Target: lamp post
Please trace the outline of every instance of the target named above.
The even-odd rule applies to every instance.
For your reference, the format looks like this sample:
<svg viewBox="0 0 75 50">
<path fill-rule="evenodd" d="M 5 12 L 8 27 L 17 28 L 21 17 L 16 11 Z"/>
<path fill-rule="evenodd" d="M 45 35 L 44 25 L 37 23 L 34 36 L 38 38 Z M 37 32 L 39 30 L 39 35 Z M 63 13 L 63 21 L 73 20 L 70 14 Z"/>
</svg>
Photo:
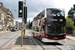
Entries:
<svg viewBox="0 0 75 50">
<path fill-rule="evenodd" d="M 73 14 L 74 22 L 74 27 L 75 25 L 75 11 Z M 75 31 L 73 31 L 73 36 L 75 36 Z"/>
<path fill-rule="evenodd" d="M 73 13 L 74 23 L 74 27 L 75 25 L 75 13 Z"/>
</svg>

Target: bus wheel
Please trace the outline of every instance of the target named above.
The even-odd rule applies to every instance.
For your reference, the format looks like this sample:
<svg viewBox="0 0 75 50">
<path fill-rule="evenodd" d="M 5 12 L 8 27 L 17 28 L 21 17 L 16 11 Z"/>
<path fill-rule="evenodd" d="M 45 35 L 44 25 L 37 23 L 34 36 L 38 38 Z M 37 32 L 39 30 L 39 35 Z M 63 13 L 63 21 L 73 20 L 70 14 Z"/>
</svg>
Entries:
<svg viewBox="0 0 75 50">
<path fill-rule="evenodd" d="M 40 41 L 41 39 L 41 34 L 39 37 Z"/>
</svg>

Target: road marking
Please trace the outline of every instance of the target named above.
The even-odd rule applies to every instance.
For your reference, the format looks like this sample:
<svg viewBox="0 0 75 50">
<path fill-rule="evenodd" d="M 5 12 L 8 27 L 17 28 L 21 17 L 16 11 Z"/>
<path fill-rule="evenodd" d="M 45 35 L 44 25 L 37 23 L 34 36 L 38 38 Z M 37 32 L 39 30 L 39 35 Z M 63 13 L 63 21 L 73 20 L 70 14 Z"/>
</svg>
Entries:
<svg viewBox="0 0 75 50">
<path fill-rule="evenodd" d="M 35 44 L 32 42 L 30 42 L 30 44 Z"/>
<path fill-rule="evenodd" d="M 37 47 L 38 50 L 44 50 L 40 47 L 42 46 L 39 46 L 39 45 L 35 40 L 34 38 L 33 40 L 33 36 L 32 39 L 34 43 Z M 30 30 L 27 30 L 28 36 L 32 36 L 30 33 L 32 33 L 28 31 Z"/>
<path fill-rule="evenodd" d="M 40 46 L 43 50 L 56 50 L 54 49 L 59 50 L 61 49 L 59 48 L 58 48 L 55 46 L 54 45 L 52 49 L 52 45 L 50 49 L 50 45 L 49 48 L 47 45 L 47 48 L 44 47 L 45 45 L 40 44 L 38 40 L 36 38 L 35 40 Z M 28 34 L 30 34 L 31 36 L 31 34 L 28 30 Z"/>
<path fill-rule="evenodd" d="M 1 46 L 0 48 L 3 48 L 1 49 L 5 48 L 15 40 L 13 39 L 15 39 L 21 34 L 16 34 L 14 37 Z"/>
<path fill-rule="evenodd" d="M 15 44 L 15 40 L 12 44 L 13 46 Z"/>
</svg>

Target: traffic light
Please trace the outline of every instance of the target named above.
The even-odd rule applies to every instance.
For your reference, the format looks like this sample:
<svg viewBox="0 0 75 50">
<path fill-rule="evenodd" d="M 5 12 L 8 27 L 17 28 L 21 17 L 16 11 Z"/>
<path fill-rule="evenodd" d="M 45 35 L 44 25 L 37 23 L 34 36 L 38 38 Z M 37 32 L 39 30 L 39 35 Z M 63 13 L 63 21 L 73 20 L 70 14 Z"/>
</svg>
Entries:
<svg viewBox="0 0 75 50">
<path fill-rule="evenodd" d="M 27 7 L 24 7 L 24 19 L 27 18 Z"/>
<path fill-rule="evenodd" d="M 22 18 L 23 16 L 23 1 L 19 1 L 18 6 L 18 17 Z"/>
<path fill-rule="evenodd" d="M 27 19 L 27 7 L 24 7 L 24 22 L 26 25 Z"/>
<path fill-rule="evenodd" d="M 27 23 L 27 19 L 28 18 L 24 19 L 24 23 L 26 24 Z"/>
</svg>

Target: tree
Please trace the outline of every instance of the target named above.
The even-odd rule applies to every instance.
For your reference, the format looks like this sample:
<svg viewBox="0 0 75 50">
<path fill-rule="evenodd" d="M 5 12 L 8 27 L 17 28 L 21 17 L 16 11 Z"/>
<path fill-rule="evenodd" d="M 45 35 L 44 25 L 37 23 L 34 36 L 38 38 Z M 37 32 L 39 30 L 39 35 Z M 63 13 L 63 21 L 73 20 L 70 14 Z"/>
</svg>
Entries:
<svg viewBox="0 0 75 50">
<path fill-rule="evenodd" d="M 74 4 L 72 9 L 72 6 L 68 13 L 68 17 L 74 19 L 73 15 L 75 12 L 75 4 Z"/>
<path fill-rule="evenodd" d="M 75 30 L 74 21 L 74 16 L 73 18 L 75 11 L 75 4 L 74 4 L 72 9 L 72 6 L 68 13 L 68 17 L 66 19 L 66 23 L 67 29 L 71 30 Z M 68 28 L 68 26 L 69 26 L 69 27 Z"/>
<path fill-rule="evenodd" d="M 30 24 L 30 28 L 32 28 L 32 21 Z"/>
<path fill-rule="evenodd" d="M 29 21 L 29 29 L 33 28 L 32 27 L 32 22 L 30 23 Z"/>
<path fill-rule="evenodd" d="M 70 29 L 75 30 L 74 22 L 72 18 L 68 18 L 67 16 L 66 21 L 66 26 L 68 30 L 72 30 Z"/>
</svg>

